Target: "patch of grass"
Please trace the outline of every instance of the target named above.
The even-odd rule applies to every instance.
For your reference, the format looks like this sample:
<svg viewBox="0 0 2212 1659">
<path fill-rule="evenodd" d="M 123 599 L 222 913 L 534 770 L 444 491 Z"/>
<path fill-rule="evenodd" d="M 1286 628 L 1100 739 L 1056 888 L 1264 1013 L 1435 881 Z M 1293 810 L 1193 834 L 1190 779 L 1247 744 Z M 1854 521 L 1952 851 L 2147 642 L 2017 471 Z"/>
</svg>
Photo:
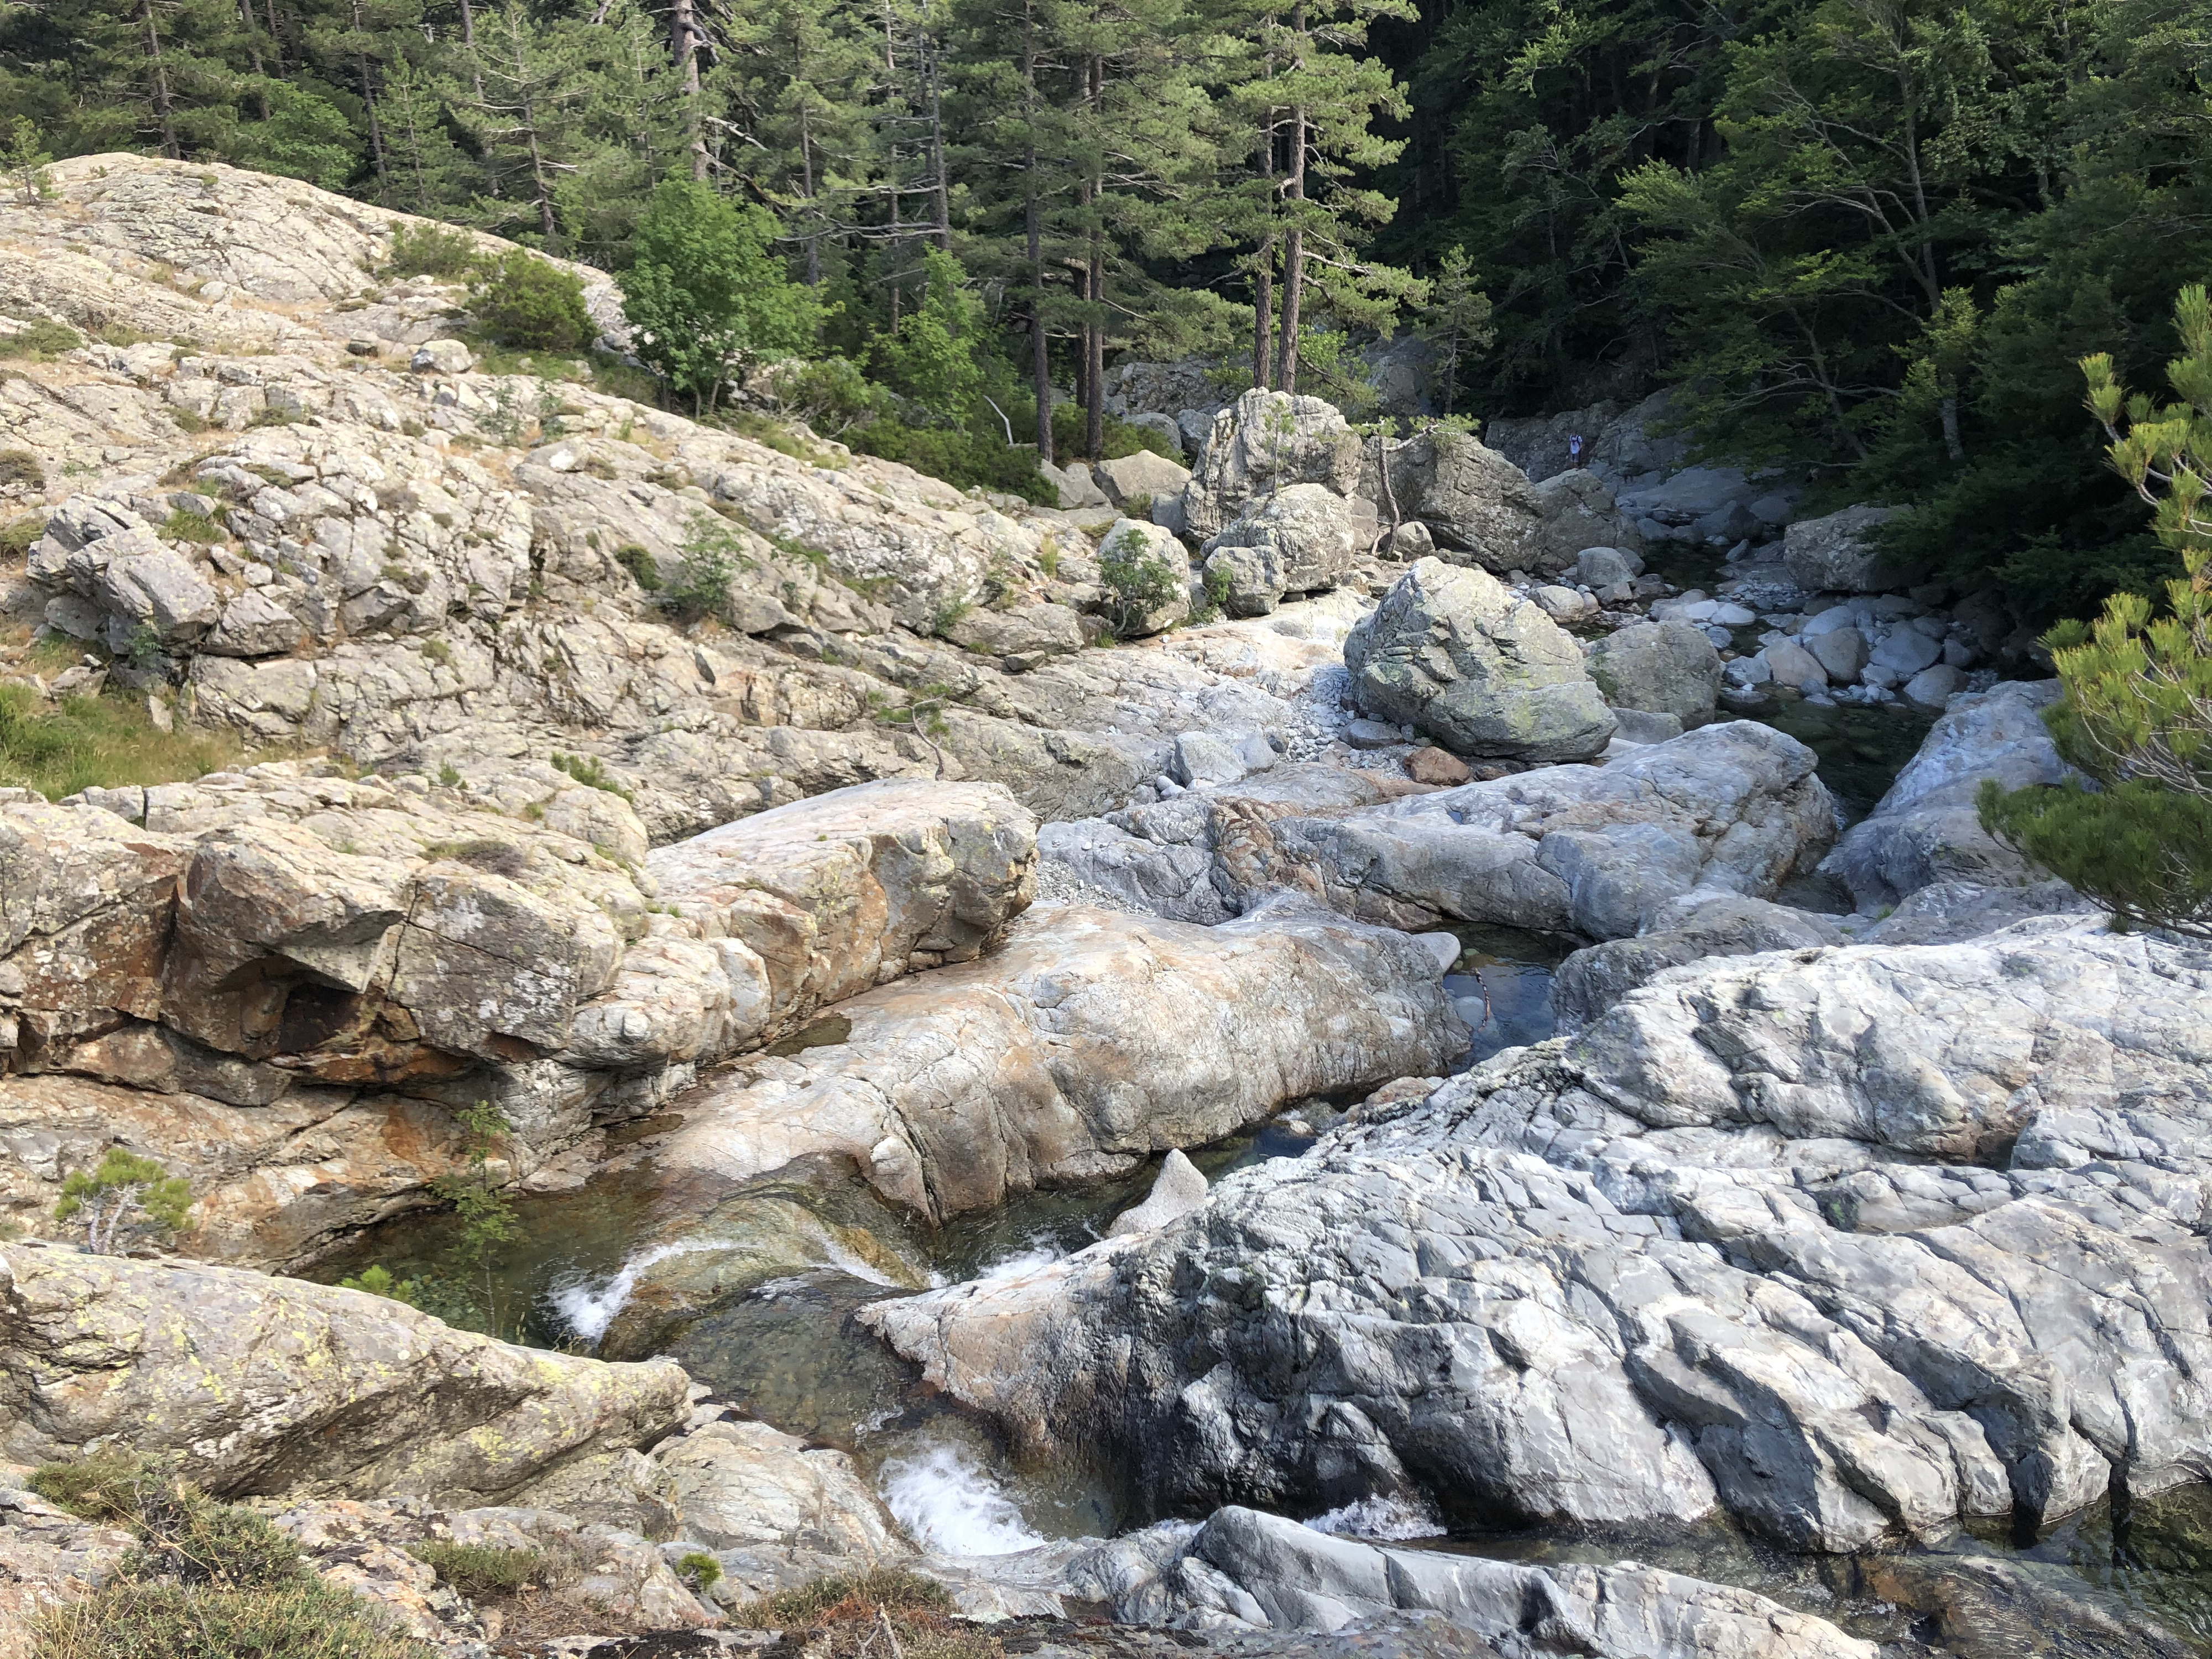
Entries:
<svg viewBox="0 0 2212 1659">
<path fill-rule="evenodd" d="M 430 660 L 443 665 L 451 664 L 452 650 L 443 639 L 430 637 L 421 642 L 421 654 Z"/>
<path fill-rule="evenodd" d="M 722 411 L 714 417 L 714 422 L 756 442 L 817 467 L 840 469 L 848 465 L 843 458 L 807 441 L 775 419 L 756 411 L 740 409 Z"/>
<path fill-rule="evenodd" d="M 70 1462 L 49 1462 L 40 1466 L 27 1481 L 29 1490 L 81 1519 L 102 1522 L 123 1520 L 137 1512 L 138 1490 L 157 1477 L 158 1472 L 142 1455 L 121 1449 L 106 1449 Z"/>
<path fill-rule="evenodd" d="M 459 1594 L 473 1601 L 511 1595 L 544 1579 L 547 1565 L 544 1552 L 532 1548 L 518 1549 L 439 1540 L 429 1540 L 408 1546 L 409 1553 L 434 1568 L 441 1579 Z"/>
<path fill-rule="evenodd" d="M 43 1613 L 33 1622 L 32 1659 L 434 1659 L 428 1645 L 392 1632 L 351 1593 L 312 1578 L 278 1588 L 239 1590 L 163 1583 L 113 1583 L 78 1602 Z"/>
<path fill-rule="evenodd" d="M 167 410 L 172 421 L 180 430 L 188 434 L 199 434 L 208 430 L 210 423 L 204 418 L 188 408 L 172 405 Z"/>
<path fill-rule="evenodd" d="M 261 1514 L 216 1499 L 150 1462 L 127 1452 L 110 1450 L 69 1463 L 43 1465 L 32 1477 L 33 1490 L 84 1518 L 125 1526 L 137 1539 L 106 1583 L 82 1601 L 40 1612 L 30 1622 L 29 1659 L 431 1659 L 430 1649 L 393 1634 L 378 1616 L 349 1591 L 324 1583 L 309 1571 L 296 1546 Z"/>
<path fill-rule="evenodd" d="M 56 322 L 40 321 L 11 335 L 0 336 L 0 359 L 19 357 L 38 362 L 78 348 L 83 344 L 82 337 L 67 325 Z"/>
<path fill-rule="evenodd" d="M 218 544 L 228 540 L 228 533 L 223 525 L 216 518 L 187 509 L 179 508 L 172 512 L 161 528 L 161 533 L 170 539 L 204 545 Z"/>
<path fill-rule="evenodd" d="M 91 787 L 144 786 L 192 779 L 239 762 L 244 747 L 234 733 L 179 725 L 167 733 L 155 727 L 143 698 L 119 695 L 65 698 L 58 707 L 43 703 L 28 687 L 0 685 L 0 786 L 32 787 L 53 800 Z"/>
<path fill-rule="evenodd" d="M 27 449 L 13 448 L 0 451 L 0 489 L 19 485 L 42 489 L 46 481 L 44 472 L 36 455 Z"/>
<path fill-rule="evenodd" d="M 249 428 L 262 428 L 300 423 L 303 418 L 298 410 L 287 407 L 266 406 L 252 416 L 248 422 Z"/>
<path fill-rule="evenodd" d="M 600 757 L 556 752 L 551 756 L 551 763 L 581 784 L 614 794 L 634 805 L 635 794 L 606 770 Z"/>
<path fill-rule="evenodd" d="M 747 1603 L 732 1613 L 730 1622 L 738 1627 L 813 1632 L 807 1650 L 843 1659 L 880 1654 L 891 1646 L 881 1639 L 886 1626 L 896 1639 L 896 1650 L 913 1659 L 1002 1659 L 1004 1647 L 988 1630 L 957 1617 L 950 1594 L 942 1585 L 908 1572 L 880 1569 L 863 1574 L 831 1576 Z"/>
<path fill-rule="evenodd" d="M 31 545 L 42 536 L 45 520 L 42 516 L 33 515 L 16 519 L 0 526 L 0 556 L 12 560 L 27 558 Z"/>
</svg>

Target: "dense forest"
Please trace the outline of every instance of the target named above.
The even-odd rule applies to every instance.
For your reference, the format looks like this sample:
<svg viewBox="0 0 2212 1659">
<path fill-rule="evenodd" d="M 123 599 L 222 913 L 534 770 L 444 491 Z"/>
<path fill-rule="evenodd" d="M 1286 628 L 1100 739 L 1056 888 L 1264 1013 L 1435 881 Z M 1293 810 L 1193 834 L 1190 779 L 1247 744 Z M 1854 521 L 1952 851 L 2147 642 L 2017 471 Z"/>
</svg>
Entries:
<svg viewBox="0 0 2212 1659">
<path fill-rule="evenodd" d="M 2192 0 L 0 0 L 0 98 L 19 153 L 140 149 L 275 171 L 623 271 L 659 202 L 661 237 L 692 234 L 657 187 L 672 178 L 717 201 L 757 266 L 800 293 L 769 310 L 805 359 L 815 414 L 957 474 L 995 440 L 1094 454 L 1114 441 L 1099 410 L 1102 370 L 1118 358 L 1213 357 L 1225 386 L 1264 381 L 1361 405 L 1357 348 L 1395 327 L 1447 343 L 1437 399 L 1477 419 L 1676 387 L 1676 407 L 1708 455 L 1812 468 L 1820 496 L 1911 503 L 1892 532 L 1964 581 L 1992 579 L 2045 615 L 2165 573 L 2136 499 L 2106 469 L 2075 362 L 2107 350 L 2130 384 L 2160 384 L 2175 291 L 2212 264 L 2212 5 Z M 1056 422 L 1035 416 L 1046 380 L 1078 393 Z"/>
</svg>

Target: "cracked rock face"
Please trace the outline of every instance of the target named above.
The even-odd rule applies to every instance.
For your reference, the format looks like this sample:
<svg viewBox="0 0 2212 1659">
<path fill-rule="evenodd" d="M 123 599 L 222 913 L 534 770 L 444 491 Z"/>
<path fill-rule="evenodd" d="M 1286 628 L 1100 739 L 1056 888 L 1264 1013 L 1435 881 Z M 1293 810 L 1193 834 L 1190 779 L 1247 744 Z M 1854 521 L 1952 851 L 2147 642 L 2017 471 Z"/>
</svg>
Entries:
<svg viewBox="0 0 2212 1659">
<path fill-rule="evenodd" d="M 1103 1243 L 1033 1274 L 880 1304 L 864 1316 L 939 1382 L 1036 1449 L 1101 1443 L 1152 1513 L 1241 1502 L 1306 1512 L 1369 1496 L 1409 1492 L 1487 1520 L 1666 1521 L 1724 1508 L 1756 1531 L 1797 1548 L 1834 1550 L 1940 1533 L 1966 1515 L 2054 1517 L 2093 1501 L 2119 1477 L 2138 1493 L 2203 1477 L 2212 1257 L 2204 1243 L 2207 1030 L 2212 1030 L 2212 958 L 2199 948 L 2056 919 L 1950 945 L 1852 947 L 1722 959 L 1666 972 L 1577 1037 L 1511 1052 L 1419 1101 L 1364 1112 L 1303 1158 L 1237 1173 L 1164 1232 Z"/>
<path fill-rule="evenodd" d="M 429 1199 L 428 1186 L 465 1154 L 448 1109 L 489 1097 L 515 1127 L 508 1173 L 520 1176 L 601 1126 L 645 1113 L 709 1065 L 803 1024 L 818 1007 L 919 969 L 970 959 L 1030 902 L 1035 821 L 1000 786 L 891 780 L 817 797 L 651 853 L 622 798 L 545 766 L 508 818 L 444 791 L 345 778 L 331 768 L 289 763 L 146 790 L 94 792 L 114 806 L 0 804 L 0 1190 L 25 1224 L 49 1225 L 55 1184 L 117 1140 L 192 1178 L 198 1203 L 196 1249 L 237 1261 L 298 1262 L 349 1228 Z M 642 866 L 592 844 L 601 833 L 644 860 Z"/>
<path fill-rule="evenodd" d="M 395 1301 L 309 1283 L 217 1267 L 190 1267 L 87 1255 L 46 1245 L 0 1246 L 0 1288 L 10 1320 L 1 1444 L 10 1459 L 37 1463 L 118 1441 L 149 1455 L 175 1455 L 182 1472 L 221 1496 L 280 1491 L 327 1496 L 417 1495 L 459 1504 L 486 1501 L 543 1478 L 562 1462 L 650 1443 L 687 1421 L 689 1378 L 670 1360 L 619 1365 L 512 1346 L 459 1331 Z M 191 1365 L 142 1363 L 147 1353 L 191 1352 Z"/>
</svg>

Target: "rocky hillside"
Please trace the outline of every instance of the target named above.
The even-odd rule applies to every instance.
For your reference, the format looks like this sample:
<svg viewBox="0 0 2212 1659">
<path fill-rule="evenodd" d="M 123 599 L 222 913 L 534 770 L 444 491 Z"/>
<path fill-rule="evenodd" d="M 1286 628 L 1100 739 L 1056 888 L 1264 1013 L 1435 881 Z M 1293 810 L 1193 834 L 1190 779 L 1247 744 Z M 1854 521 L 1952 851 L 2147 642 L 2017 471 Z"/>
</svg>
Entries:
<svg viewBox="0 0 2212 1659">
<path fill-rule="evenodd" d="M 1966 1523 L 2048 1524 L 2184 1487 L 2212 1457 L 2201 1158 L 2212 967 L 2179 940 L 2120 934 L 1978 829 L 1975 785 L 2063 777 L 2002 610 L 1877 567 L 1861 538 L 1870 508 L 1802 521 L 1790 480 L 1688 469 L 1616 410 L 1586 468 L 1551 465 L 1549 430 L 1363 438 L 1328 404 L 1262 392 L 1164 413 L 1191 453 L 1067 471 L 1059 509 L 955 490 L 744 408 L 704 424 L 623 394 L 623 320 L 597 283 L 593 354 L 531 362 L 478 339 L 457 286 L 388 270 L 394 218 L 282 179 L 118 155 L 61 163 L 55 201 L 0 204 L 0 1655 L 57 1656 L 40 1608 L 102 1607 L 143 1569 L 154 1509 L 68 1510 L 66 1471 L 125 1451 L 255 1514 L 423 1652 L 708 1652 L 814 1614 L 755 1600 L 836 1572 L 896 1568 L 966 1617 L 1034 1621 L 988 1650 L 1692 1659 L 1906 1659 L 1927 1652 L 2179 1653 L 2156 1623 L 1959 1550 Z M 536 1347 L 455 1328 L 392 1297 L 313 1282 L 486 1192 L 553 1204 L 612 1253 Z M 992 1553 L 956 1545 L 894 1480 L 901 1439 L 950 1424 L 1024 1471 L 1093 1480 L 1121 1535 L 1042 1538 L 1008 1497 Z M 1780 724 L 1842 705 L 1933 728 L 1870 812 L 1847 828 L 1821 755 Z M 86 1181 L 120 1153 L 189 1187 L 121 1246 L 87 1232 Z M 951 1263 L 957 1242 L 1040 1201 L 1085 1213 L 1081 1245 Z M 1508 1026 L 1493 947 L 1547 963 L 1530 1026 Z M 835 1372 L 799 1408 L 761 1385 L 753 1355 Z M 526 1584 L 454 1577 L 461 1545 L 535 1560 Z M 1189 376 L 1122 365 L 1122 408 L 1191 396 Z M 1447 1526 L 1538 1553 L 1516 1561 L 1412 1547 Z M 112 739 L 57 796 L 67 729 L 97 717 Z"/>
</svg>

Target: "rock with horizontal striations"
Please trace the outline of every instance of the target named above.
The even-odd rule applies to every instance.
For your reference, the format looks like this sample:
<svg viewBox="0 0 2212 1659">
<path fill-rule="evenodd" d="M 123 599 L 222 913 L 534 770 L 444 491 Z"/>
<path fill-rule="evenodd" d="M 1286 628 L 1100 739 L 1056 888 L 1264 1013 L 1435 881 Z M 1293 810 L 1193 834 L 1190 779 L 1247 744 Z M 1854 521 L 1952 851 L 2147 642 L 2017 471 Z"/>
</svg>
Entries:
<svg viewBox="0 0 2212 1659">
<path fill-rule="evenodd" d="M 1346 639 L 1345 655 L 1356 703 L 1370 718 L 1410 724 L 1458 755 L 1551 761 L 1585 758 L 1602 750 L 1615 724 L 1575 641 L 1531 602 L 1517 597 L 1486 573 L 1425 558 L 1418 562 Z"/>
<path fill-rule="evenodd" d="M 672 1361 L 617 1364 L 511 1345 L 458 1330 L 392 1299 L 228 1268 L 94 1256 L 48 1244 L 0 1245 L 0 1279 L 12 1317 L 0 1346 L 15 1382 L 0 1451 L 22 1463 L 70 1458 L 108 1443 L 176 1461 L 179 1472 L 218 1495 L 279 1490 L 325 1496 L 413 1495 L 447 1503 L 493 1502 L 568 1461 L 652 1443 L 687 1419 L 689 1380 Z"/>
<path fill-rule="evenodd" d="M 1598 1659 L 1875 1659 L 1875 1644 L 1850 1638 L 1826 1620 L 1787 1609 L 1756 1593 L 1626 1563 L 1609 1568 L 1580 1564 L 1529 1565 L 1473 1555 L 1384 1548 L 1317 1531 L 1291 1519 L 1233 1506 L 1216 1510 L 1201 1528 L 1138 1534 L 1098 1546 L 1071 1565 L 1072 1575 L 1105 1591 L 1119 1618 L 1133 1622 L 1251 1626 L 1281 1632 L 1354 1628 L 1375 1640 L 1375 1620 L 1410 1611 L 1447 1622 L 1489 1644 L 1498 1659 L 1543 1659 L 1565 1650 Z"/>
<path fill-rule="evenodd" d="M 1509 1053 L 1413 1103 L 1360 1112 L 1303 1157 L 1238 1172 L 1164 1232 L 1107 1242 L 1026 1274 L 874 1305 L 862 1316 L 955 1396 L 992 1414 L 1032 1455 L 1079 1443 L 1126 1470 L 1141 1515 L 1229 1499 L 1297 1513 L 1367 1498 L 1442 1499 L 1520 1519 L 1676 1522 L 1722 1506 L 1764 1536 L 1813 1551 L 1945 1535 L 1966 1516 L 2057 1517 L 2097 1499 L 2123 1466 L 2134 1495 L 2195 1480 L 2212 1413 L 2203 1307 L 2212 1291 L 2204 1033 L 2212 1030 L 2212 951 L 2052 918 L 1948 946 L 1856 946 L 1720 959 L 1674 969 L 1629 995 L 1579 1036 Z"/>
<path fill-rule="evenodd" d="M 216 625 L 200 647 L 213 655 L 252 658 L 281 654 L 295 648 L 307 638 L 307 629 L 293 613 L 276 602 L 266 589 L 249 589 L 225 605 Z"/>
</svg>

